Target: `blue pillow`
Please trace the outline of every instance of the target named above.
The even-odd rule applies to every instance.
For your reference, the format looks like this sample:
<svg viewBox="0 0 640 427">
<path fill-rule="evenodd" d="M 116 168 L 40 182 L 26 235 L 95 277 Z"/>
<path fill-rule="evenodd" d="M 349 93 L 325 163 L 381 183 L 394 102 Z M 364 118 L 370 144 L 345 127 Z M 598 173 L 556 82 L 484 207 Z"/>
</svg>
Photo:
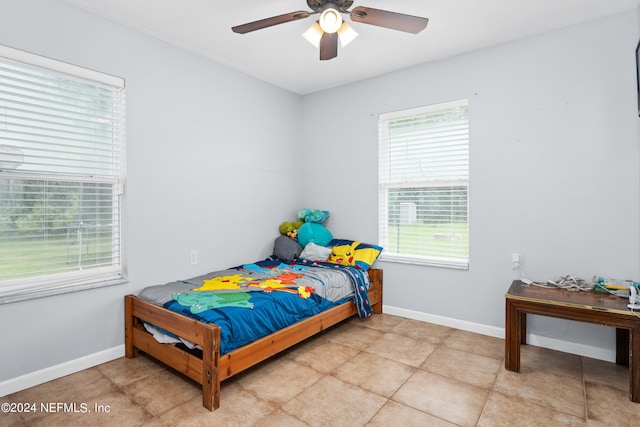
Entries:
<svg viewBox="0 0 640 427">
<path fill-rule="evenodd" d="M 298 230 L 298 243 L 304 247 L 310 242 L 314 243 L 321 246 L 326 246 L 331 241 L 333 237 L 329 230 L 321 224 L 315 223 L 304 223 Z"/>
</svg>

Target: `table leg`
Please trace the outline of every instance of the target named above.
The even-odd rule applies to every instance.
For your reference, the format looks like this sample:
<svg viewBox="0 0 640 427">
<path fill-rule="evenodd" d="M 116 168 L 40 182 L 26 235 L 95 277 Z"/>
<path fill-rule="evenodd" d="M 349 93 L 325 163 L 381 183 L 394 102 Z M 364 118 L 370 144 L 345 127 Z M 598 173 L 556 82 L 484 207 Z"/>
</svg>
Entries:
<svg viewBox="0 0 640 427">
<path fill-rule="evenodd" d="M 630 384 L 630 400 L 634 402 L 640 402 L 640 326 L 634 326 L 629 332 L 629 343 L 631 351 L 629 364 Z"/>
<path fill-rule="evenodd" d="M 629 366 L 629 338 L 630 332 L 628 329 L 616 328 L 616 364 L 624 366 Z"/>
<path fill-rule="evenodd" d="M 510 371 L 519 372 L 520 366 L 520 354 L 521 332 L 520 328 L 523 326 L 522 318 L 524 316 L 520 314 L 512 301 L 507 297 L 506 302 L 505 341 L 505 369 Z"/>
</svg>

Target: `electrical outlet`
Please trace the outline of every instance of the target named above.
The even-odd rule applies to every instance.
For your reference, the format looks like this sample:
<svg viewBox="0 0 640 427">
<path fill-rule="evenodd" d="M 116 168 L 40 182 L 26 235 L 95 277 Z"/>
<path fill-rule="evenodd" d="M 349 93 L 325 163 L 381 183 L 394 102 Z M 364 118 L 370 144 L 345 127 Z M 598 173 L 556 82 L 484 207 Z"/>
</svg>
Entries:
<svg viewBox="0 0 640 427">
<path fill-rule="evenodd" d="M 512 263 L 512 269 L 518 269 L 520 266 L 520 258 L 521 260 L 520 254 L 516 253 L 512 253 L 511 257 Z"/>
<path fill-rule="evenodd" d="M 198 264 L 198 251 L 196 250 L 191 250 L 190 253 L 190 263 L 191 265 L 195 265 Z"/>
</svg>

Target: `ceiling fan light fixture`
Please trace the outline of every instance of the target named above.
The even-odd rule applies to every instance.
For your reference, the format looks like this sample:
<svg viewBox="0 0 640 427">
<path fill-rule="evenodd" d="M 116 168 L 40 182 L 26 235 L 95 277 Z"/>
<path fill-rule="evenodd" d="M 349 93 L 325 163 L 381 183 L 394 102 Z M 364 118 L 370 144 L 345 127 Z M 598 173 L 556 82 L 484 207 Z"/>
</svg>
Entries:
<svg viewBox="0 0 640 427">
<path fill-rule="evenodd" d="M 343 48 L 355 39 L 358 35 L 343 18 L 341 14 L 348 14 L 351 20 L 355 22 L 416 34 L 425 29 L 428 23 L 428 18 L 361 6 L 349 10 L 354 2 L 353 0 L 306 0 L 307 4 L 311 11 L 301 10 L 274 16 L 232 27 L 232 31 L 239 34 L 244 34 L 258 30 L 306 18 L 316 14 L 320 15 L 317 21 L 301 35 L 320 51 L 320 60 L 325 61 L 337 57 L 339 40 Z"/>
<path fill-rule="evenodd" d="M 354 40 L 359 34 L 345 21 L 344 21 L 338 31 L 338 34 L 342 47 L 346 46 Z"/>
<path fill-rule="evenodd" d="M 319 24 L 323 31 L 327 33 L 334 33 L 339 30 L 341 26 L 343 21 L 341 16 L 338 10 L 332 7 L 328 7 L 322 12 L 319 20 Z"/>
<path fill-rule="evenodd" d="M 306 32 L 302 34 L 304 38 L 317 48 L 319 48 L 321 39 L 323 34 L 323 31 L 318 22 L 316 20 Z"/>
</svg>

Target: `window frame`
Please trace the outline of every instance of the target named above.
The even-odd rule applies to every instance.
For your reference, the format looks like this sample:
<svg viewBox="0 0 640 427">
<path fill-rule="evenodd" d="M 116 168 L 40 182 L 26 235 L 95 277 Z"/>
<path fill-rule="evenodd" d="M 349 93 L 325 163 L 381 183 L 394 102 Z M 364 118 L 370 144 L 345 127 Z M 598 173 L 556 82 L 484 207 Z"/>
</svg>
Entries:
<svg viewBox="0 0 640 427">
<path fill-rule="evenodd" d="M 379 244 L 385 248 L 380 257 L 382 261 L 439 267 L 454 269 L 469 270 L 469 174 L 468 170 L 469 154 L 469 102 L 467 98 L 453 101 L 379 114 L 378 125 L 378 159 L 379 163 L 378 184 L 378 232 Z M 452 189 L 456 187 L 464 188 L 466 192 L 466 258 L 461 259 L 448 257 L 418 255 L 391 251 L 392 246 L 389 241 L 390 217 L 390 190 L 423 188 L 421 189 L 447 187 Z M 395 120 L 412 118 L 427 114 L 440 112 L 459 107 L 467 108 L 466 123 L 467 127 L 466 140 L 466 153 L 467 169 L 466 180 L 456 179 L 429 180 L 405 181 L 395 180 L 390 179 L 390 157 L 388 144 L 390 140 L 388 127 L 389 123 Z M 395 220 L 400 222 L 400 216 Z"/>
<path fill-rule="evenodd" d="M 128 279 L 125 258 L 124 220 L 125 154 L 126 119 L 125 104 L 125 82 L 123 78 L 118 77 L 20 50 L 0 45 L 0 58 L 19 67 L 21 63 L 26 68 L 36 68 L 50 76 L 63 76 L 70 81 L 100 86 L 114 97 L 117 112 L 113 116 L 114 121 L 110 122 L 112 134 L 109 140 L 112 154 L 108 158 L 112 159 L 113 173 L 57 173 L 45 168 L 40 171 L 35 170 L 0 169 L 0 178 L 48 182 L 55 181 L 83 187 L 87 183 L 97 188 L 108 188 L 111 202 L 105 206 L 111 214 L 112 221 L 117 224 L 110 226 L 110 261 L 101 266 L 85 269 L 79 266 L 78 270 L 58 273 L 48 268 L 38 275 L 0 280 L 0 304 L 32 299 L 71 292 L 126 283 Z M 31 111 L 27 110 L 24 116 L 17 116 L 26 122 Z M 45 102 L 38 105 L 44 109 Z M 23 189 L 17 194 L 25 194 Z M 40 145 L 46 146 L 46 142 Z"/>
</svg>

